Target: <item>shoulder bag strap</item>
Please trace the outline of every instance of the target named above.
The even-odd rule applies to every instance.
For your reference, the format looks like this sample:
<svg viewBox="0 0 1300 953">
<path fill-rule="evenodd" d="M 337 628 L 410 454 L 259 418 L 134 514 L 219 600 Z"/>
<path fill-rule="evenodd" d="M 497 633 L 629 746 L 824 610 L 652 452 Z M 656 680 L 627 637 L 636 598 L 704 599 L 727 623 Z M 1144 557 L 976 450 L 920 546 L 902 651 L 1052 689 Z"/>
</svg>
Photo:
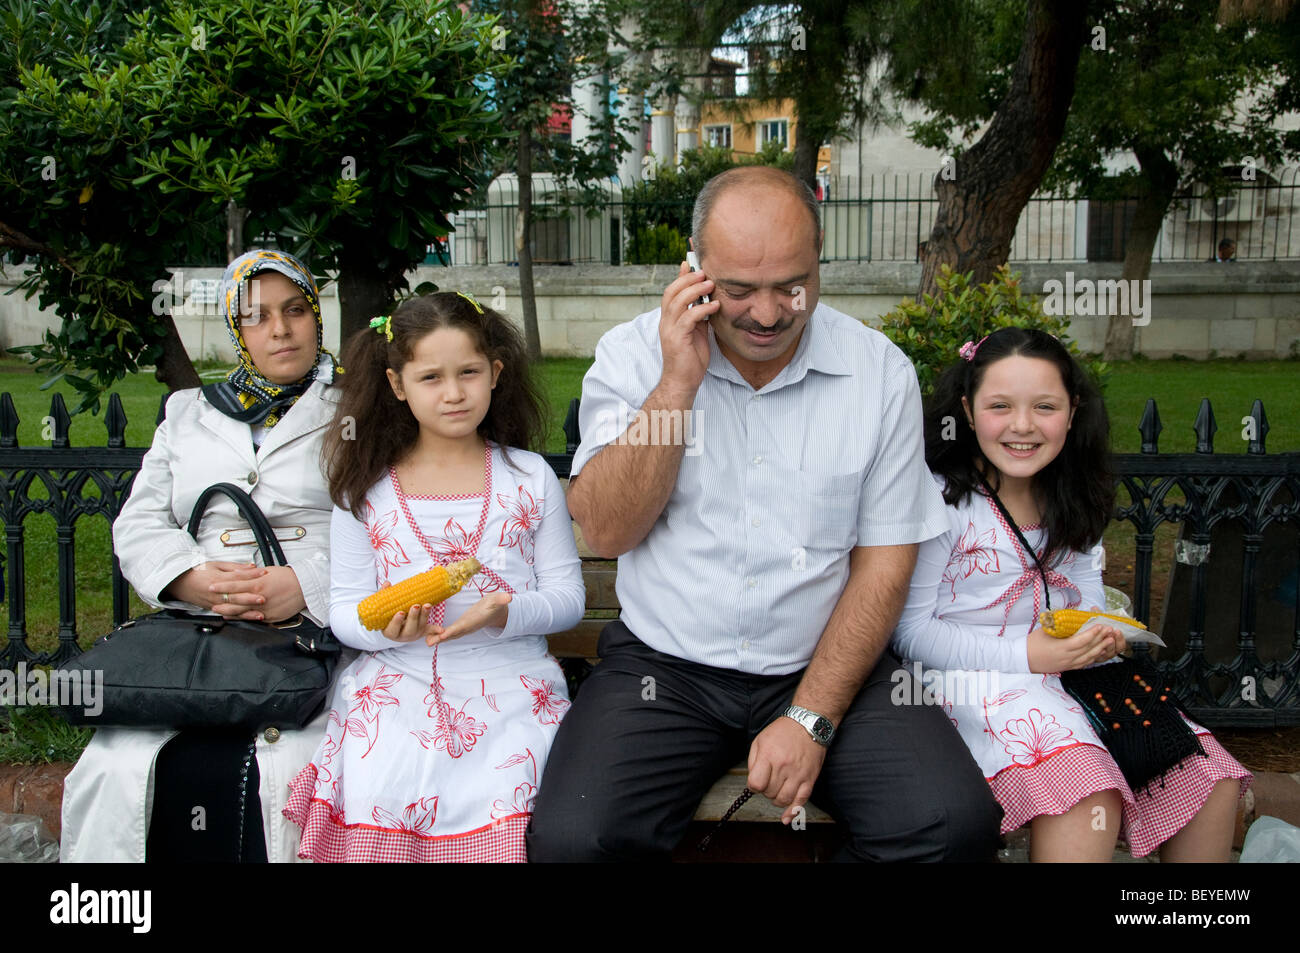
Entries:
<svg viewBox="0 0 1300 953">
<path fill-rule="evenodd" d="M 231 499 L 251 529 L 258 545 L 265 565 L 287 566 L 288 564 L 281 547 L 266 517 L 252 498 L 237 485 L 222 482 L 211 486 L 202 492 L 196 501 L 187 528 L 188 532 L 197 540 L 199 528 L 211 498 L 219 493 Z"/>
</svg>

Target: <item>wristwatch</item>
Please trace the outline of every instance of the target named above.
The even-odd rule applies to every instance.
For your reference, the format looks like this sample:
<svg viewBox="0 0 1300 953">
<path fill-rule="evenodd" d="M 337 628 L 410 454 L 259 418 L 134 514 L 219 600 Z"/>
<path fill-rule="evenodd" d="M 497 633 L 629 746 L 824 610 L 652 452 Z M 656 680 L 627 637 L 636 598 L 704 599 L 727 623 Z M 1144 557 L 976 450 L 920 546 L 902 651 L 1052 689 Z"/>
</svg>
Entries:
<svg viewBox="0 0 1300 953">
<path fill-rule="evenodd" d="M 816 713 L 797 705 L 790 705 L 783 715 L 794 720 L 804 727 L 815 741 L 824 747 L 828 747 L 836 731 L 830 720 Z"/>
</svg>

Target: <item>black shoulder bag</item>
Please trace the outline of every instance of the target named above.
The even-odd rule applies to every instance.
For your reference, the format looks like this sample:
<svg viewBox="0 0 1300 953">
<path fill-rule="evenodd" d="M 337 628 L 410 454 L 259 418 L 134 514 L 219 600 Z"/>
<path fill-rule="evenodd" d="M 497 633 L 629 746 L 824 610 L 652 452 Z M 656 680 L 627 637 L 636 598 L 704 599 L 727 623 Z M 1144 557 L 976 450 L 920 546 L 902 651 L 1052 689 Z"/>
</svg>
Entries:
<svg viewBox="0 0 1300 953">
<path fill-rule="evenodd" d="M 102 675 L 102 711 L 92 716 L 86 689 L 82 693 L 83 707 L 62 706 L 62 713 L 74 724 L 169 728 L 240 727 L 257 732 L 269 727 L 302 728 L 321 710 L 341 648 L 329 631 L 300 614 L 278 623 L 225 618 L 166 609 L 127 622 L 97 640 L 89 651 L 61 665 L 60 671 L 76 677 L 88 691 Z M 206 489 L 196 501 L 187 528 L 195 539 L 210 499 L 219 492 L 230 498 L 253 531 L 265 565 L 289 565 L 266 517 L 249 495 L 231 483 L 218 483 Z"/>
<path fill-rule="evenodd" d="M 1206 756 L 1198 738 L 1181 715 L 1183 706 L 1154 664 L 1146 657 L 1121 657 L 1113 661 L 1060 673 L 1061 685 L 1081 706 L 1134 792 L 1144 789 L 1150 794 L 1149 785 L 1191 755 Z M 1050 612 L 1050 587 L 1037 552 L 1031 547 L 999 499 L 986 482 L 982 480 L 986 491 L 1024 548 L 1032 557 L 1043 581 L 1046 607 Z"/>
</svg>

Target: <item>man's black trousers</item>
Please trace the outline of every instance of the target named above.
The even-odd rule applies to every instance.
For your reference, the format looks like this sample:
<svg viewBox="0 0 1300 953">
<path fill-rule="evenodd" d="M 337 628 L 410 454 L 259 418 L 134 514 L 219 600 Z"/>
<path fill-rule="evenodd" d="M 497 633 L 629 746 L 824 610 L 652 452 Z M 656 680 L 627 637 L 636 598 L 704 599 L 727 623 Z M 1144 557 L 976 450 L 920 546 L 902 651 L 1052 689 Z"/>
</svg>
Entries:
<svg viewBox="0 0 1300 953">
<path fill-rule="evenodd" d="M 547 761 L 527 840 L 531 862 L 665 859 L 681 839 L 703 795 L 730 767 L 746 758 L 753 738 L 790 704 L 803 672 L 782 676 L 757 676 L 696 664 L 650 649 L 617 620 L 604 628 L 598 644 L 600 661 L 563 720 Z M 890 696 L 920 699 L 920 688 L 892 654 L 886 653 L 866 680 L 836 731 L 811 800 L 846 826 L 850 839 L 837 859 L 869 861 L 981 861 L 994 859 L 1002 811 L 971 755 L 941 707 L 924 704 L 895 704 Z M 903 677 L 909 680 L 906 693 L 893 691 Z"/>
</svg>

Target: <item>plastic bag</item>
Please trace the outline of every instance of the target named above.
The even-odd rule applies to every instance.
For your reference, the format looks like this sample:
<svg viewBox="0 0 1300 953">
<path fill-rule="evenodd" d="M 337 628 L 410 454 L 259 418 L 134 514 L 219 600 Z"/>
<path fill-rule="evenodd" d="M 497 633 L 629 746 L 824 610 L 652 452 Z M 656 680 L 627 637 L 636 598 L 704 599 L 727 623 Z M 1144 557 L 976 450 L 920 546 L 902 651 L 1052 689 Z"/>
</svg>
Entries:
<svg viewBox="0 0 1300 953">
<path fill-rule="evenodd" d="M 48 831 L 40 818 L 30 815 L 0 813 L 0 863 L 56 863 L 59 857 L 59 843 Z"/>
<path fill-rule="evenodd" d="M 1300 828 L 1274 817 L 1262 816 L 1252 823 L 1246 835 L 1240 859 L 1241 863 L 1300 863 Z"/>
</svg>

